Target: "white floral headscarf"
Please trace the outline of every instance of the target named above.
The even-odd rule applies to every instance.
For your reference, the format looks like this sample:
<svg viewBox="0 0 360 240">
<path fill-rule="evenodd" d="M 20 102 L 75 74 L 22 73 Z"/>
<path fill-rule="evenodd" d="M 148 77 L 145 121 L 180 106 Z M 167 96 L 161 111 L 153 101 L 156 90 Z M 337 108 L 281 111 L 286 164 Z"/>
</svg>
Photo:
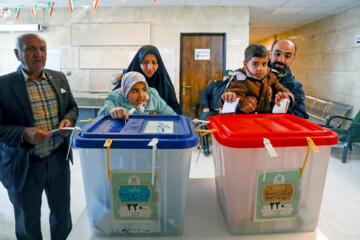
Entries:
<svg viewBox="0 0 360 240">
<path fill-rule="evenodd" d="M 148 89 L 148 85 L 145 78 L 141 73 L 135 72 L 127 72 L 123 77 L 121 83 L 121 91 L 126 99 L 129 92 L 133 85 L 134 85 L 137 83 L 141 82 L 145 83 L 147 89 Z M 129 114 L 132 114 L 135 110 L 140 113 L 142 113 L 143 112 L 146 105 L 147 101 L 137 106 L 129 111 Z M 148 96 L 147 94 L 147 98 L 148 100 Z"/>
</svg>

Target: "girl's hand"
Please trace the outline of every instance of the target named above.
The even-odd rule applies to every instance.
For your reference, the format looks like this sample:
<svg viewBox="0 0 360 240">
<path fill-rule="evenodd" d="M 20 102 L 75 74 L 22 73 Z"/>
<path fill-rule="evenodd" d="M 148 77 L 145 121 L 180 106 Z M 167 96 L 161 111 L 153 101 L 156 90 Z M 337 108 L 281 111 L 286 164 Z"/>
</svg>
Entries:
<svg viewBox="0 0 360 240">
<path fill-rule="evenodd" d="M 113 108 L 108 111 L 109 115 L 110 114 L 113 119 L 126 118 L 128 121 L 129 116 L 125 109 L 121 107 L 117 107 L 119 108 Z"/>
</svg>

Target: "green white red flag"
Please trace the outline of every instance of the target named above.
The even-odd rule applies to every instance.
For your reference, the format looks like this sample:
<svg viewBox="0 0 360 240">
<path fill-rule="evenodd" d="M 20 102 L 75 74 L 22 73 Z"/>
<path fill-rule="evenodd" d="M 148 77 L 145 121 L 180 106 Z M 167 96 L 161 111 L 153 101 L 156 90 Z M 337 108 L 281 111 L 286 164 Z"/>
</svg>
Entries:
<svg viewBox="0 0 360 240">
<path fill-rule="evenodd" d="M 32 4 L 31 9 L 33 20 L 35 20 L 37 7 L 37 4 Z"/>
<path fill-rule="evenodd" d="M 75 0 L 68 0 L 69 2 L 69 8 L 71 15 L 73 14 L 74 4 Z"/>
<path fill-rule="evenodd" d="M 20 14 L 20 7 L 16 8 L 15 9 L 16 22 L 19 18 Z"/>
<path fill-rule="evenodd" d="M 49 10 L 49 16 L 52 17 L 53 10 L 55 2 L 53 0 L 52 2 L 48 2 Z"/>
<path fill-rule="evenodd" d="M 94 0 L 93 5 L 93 10 L 95 14 L 99 1 L 99 0 Z"/>
</svg>

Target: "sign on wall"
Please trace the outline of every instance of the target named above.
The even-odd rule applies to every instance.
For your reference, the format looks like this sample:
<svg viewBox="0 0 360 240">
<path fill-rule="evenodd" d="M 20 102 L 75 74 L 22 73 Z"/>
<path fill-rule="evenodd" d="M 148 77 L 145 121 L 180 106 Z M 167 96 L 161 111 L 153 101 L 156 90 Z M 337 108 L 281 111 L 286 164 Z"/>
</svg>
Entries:
<svg viewBox="0 0 360 240">
<path fill-rule="evenodd" d="M 356 34 L 355 39 L 355 44 L 356 46 L 360 46 L 360 34 Z"/>
<path fill-rule="evenodd" d="M 195 60 L 210 60 L 210 49 L 195 49 Z"/>
</svg>

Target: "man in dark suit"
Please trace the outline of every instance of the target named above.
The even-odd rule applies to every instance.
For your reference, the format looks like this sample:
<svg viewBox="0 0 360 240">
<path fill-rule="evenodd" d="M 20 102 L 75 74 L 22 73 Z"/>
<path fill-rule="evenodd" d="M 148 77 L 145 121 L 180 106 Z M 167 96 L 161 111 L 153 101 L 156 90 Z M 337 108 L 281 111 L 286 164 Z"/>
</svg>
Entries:
<svg viewBox="0 0 360 240">
<path fill-rule="evenodd" d="M 66 158 L 69 145 L 69 131 L 63 129 L 53 134 L 49 130 L 74 126 L 78 116 L 78 109 L 73 97 L 67 80 L 64 74 L 60 72 L 44 69 L 46 61 L 46 42 L 42 37 L 34 34 L 24 34 L 17 38 L 14 51 L 17 58 L 21 63 L 17 71 L 0 77 L 0 180 L 8 191 L 9 198 L 13 205 L 16 225 L 16 239 L 30 239 L 35 240 L 42 239 L 40 219 L 42 194 L 45 189 L 50 211 L 50 225 L 51 239 L 66 239 L 71 230 L 72 226 L 70 211 L 70 175 L 69 162 Z"/>
<path fill-rule="evenodd" d="M 278 73 L 277 77 L 279 81 L 285 88 L 289 89 L 294 96 L 295 100 L 293 107 L 288 109 L 288 113 L 306 119 L 310 118 L 307 113 L 305 103 L 304 105 L 305 95 L 302 83 L 294 78 L 290 69 L 291 64 L 296 60 L 297 47 L 294 43 L 289 40 L 281 39 L 274 42 L 269 53 L 270 60 L 269 62 L 269 66 L 277 71 Z"/>
<path fill-rule="evenodd" d="M 203 108 L 198 120 L 202 120 L 206 121 L 208 117 L 218 114 L 220 109 L 219 105 L 220 101 L 220 98 L 224 91 L 228 81 L 227 81 L 231 76 L 232 70 L 226 70 L 222 80 L 212 80 L 208 81 L 207 85 L 200 93 L 200 102 Z M 211 152 L 210 149 L 210 140 L 209 135 L 204 135 L 202 138 L 204 154 L 205 156 L 209 156 Z M 202 129 L 208 129 L 205 125 Z"/>
</svg>

